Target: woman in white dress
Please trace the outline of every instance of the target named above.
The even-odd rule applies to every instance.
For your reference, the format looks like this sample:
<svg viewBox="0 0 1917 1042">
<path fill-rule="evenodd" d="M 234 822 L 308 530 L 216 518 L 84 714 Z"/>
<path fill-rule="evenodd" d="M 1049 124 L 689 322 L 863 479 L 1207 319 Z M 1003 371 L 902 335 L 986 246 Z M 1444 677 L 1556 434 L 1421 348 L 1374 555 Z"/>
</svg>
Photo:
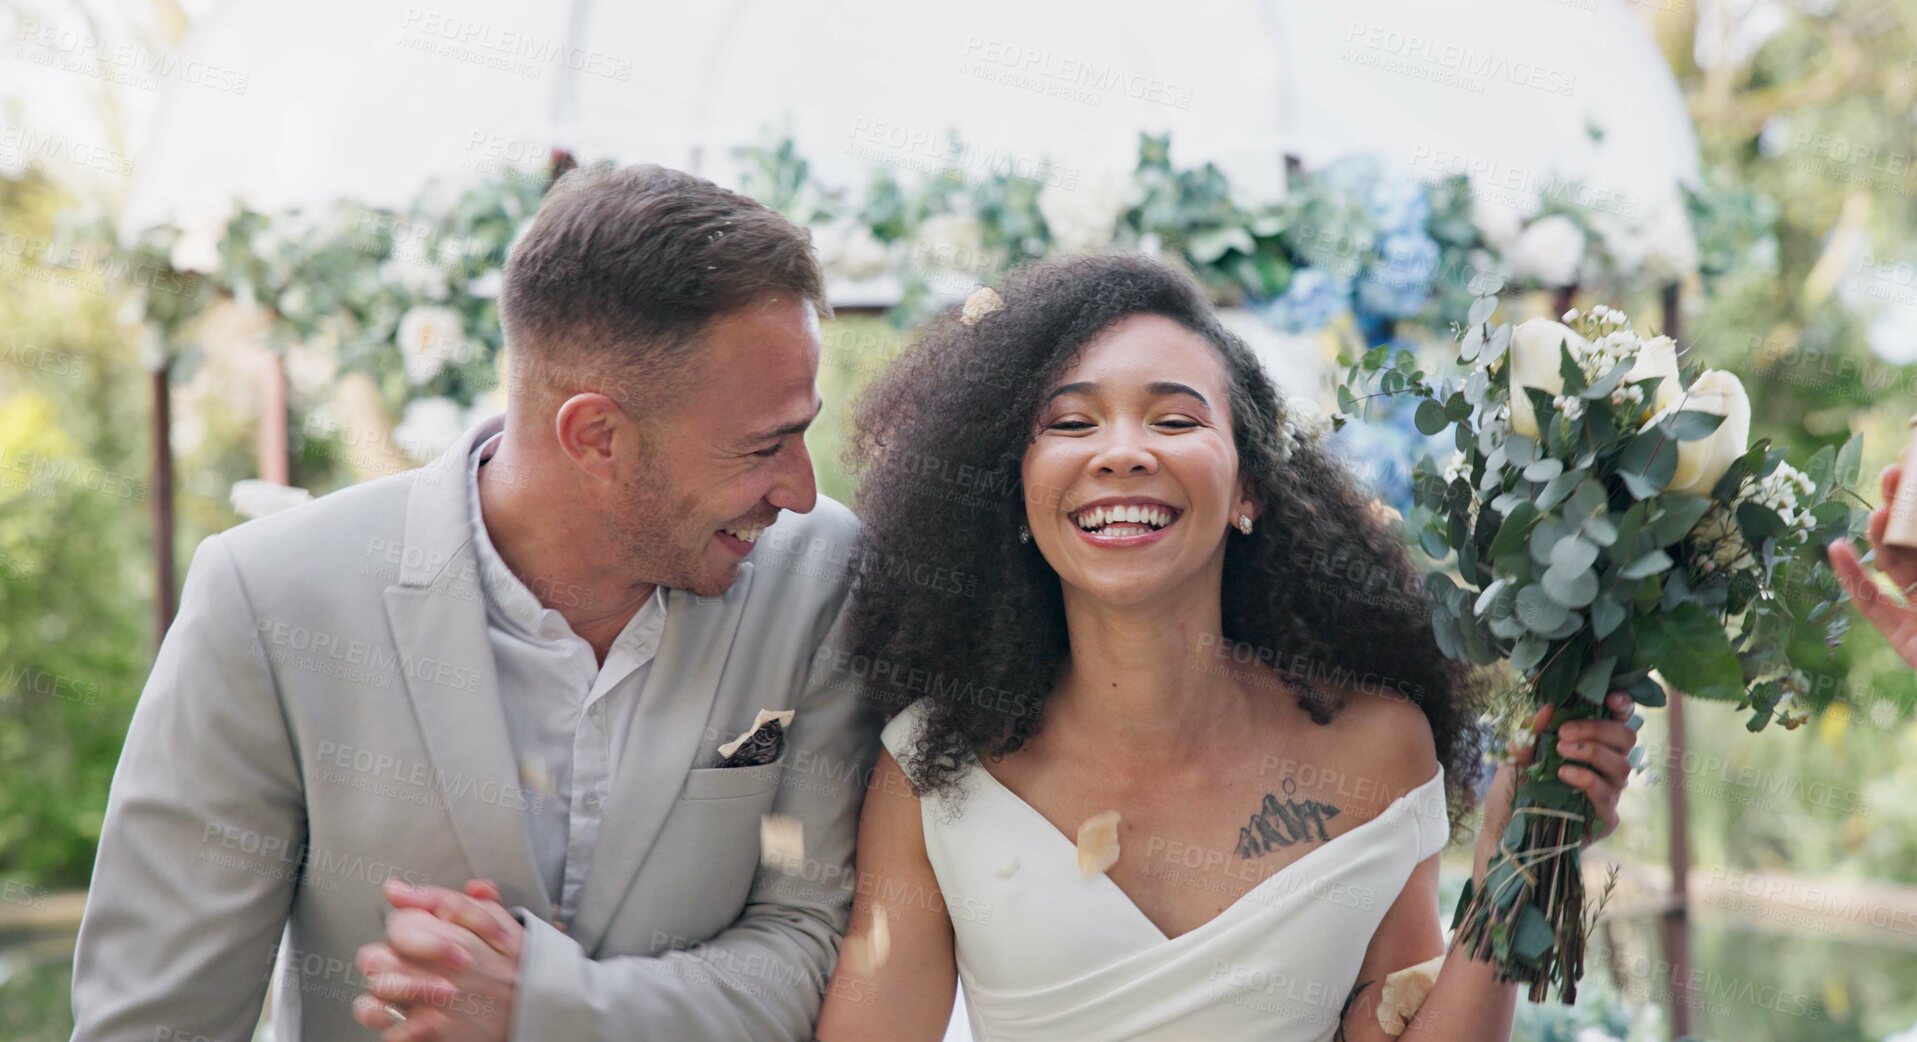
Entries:
<svg viewBox="0 0 1917 1042">
<path fill-rule="evenodd" d="M 977 1040 L 1375 1040 L 1388 1038 L 1377 1012 L 1386 975 L 1444 954 L 1436 856 L 1475 794 L 1483 748 L 1479 678 L 1438 651 L 1407 555 L 1340 464 L 1315 442 L 1288 434 L 1280 396 L 1244 344 L 1223 330 L 1190 278 L 1144 257 L 1108 255 L 1031 264 L 932 324 L 861 401 L 849 457 L 862 471 L 854 665 L 892 716 L 861 821 L 855 913 L 816 1033 L 823 1042 L 933 1042 L 943 1035 L 960 980 Z M 1403 1039 L 1482 1042 L 1508 1038 L 1517 988 L 1461 953 L 1451 953 Z M 1634 741 L 1628 695 L 1612 694 L 1610 718 L 1565 722 L 1566 783 L 1589 794 L 1608 833 Z M 1514 783 L 1506 766 L 1491 786 L 1484 838 L 1500 834 Z"/>
</svg>

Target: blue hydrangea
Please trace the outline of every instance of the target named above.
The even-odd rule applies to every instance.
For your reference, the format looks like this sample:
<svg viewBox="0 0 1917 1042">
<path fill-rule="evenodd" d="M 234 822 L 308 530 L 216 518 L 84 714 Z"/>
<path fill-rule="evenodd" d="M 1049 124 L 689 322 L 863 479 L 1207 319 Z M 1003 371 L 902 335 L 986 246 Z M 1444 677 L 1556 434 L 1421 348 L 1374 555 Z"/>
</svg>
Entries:
<svg viewBox="0 0 1917 1042">
<path fill-rule="evenodd" d="M 1317 178 L 1319 184 L 1335 193 L 1359 200 L 1366 199 L 1381 177 L 1380 166 L 1376 156 L 1362 153 L 1342 157 L 1323 168 Z"/>
<path fill-rule="evenodd" d="M 1295 271 L 1284 293 L 1254 308 L 1262 319 L 1281 331 L 1292 333 L 1312 332 L 1323 328 L 1349 310 L 1351 287 L 1349 279 L 1315 268 L 1302 268 Z"/>
<path fill-rule="evenodd" d="M 1372 187 L 1366 201 L 1366 212 L 1383 236 L 1414 233 L 1422 236 L 1431 217 L 1431 208 L 1423 185 L 1414 179 L 1402 176 L 1388 175 L 1379 178 Z"/>
<path fill-rule="evenodd" d="M 1378 245 L 1378 255 L 1360 276 L 1357 286 L 1357 303 L 1361 311 L 1389 318 L 1407 318 L 1420 313 L 1431 294 L 1440 256 L 1439 245 L 1421 230 L 1388 235 Z"/>
<path fill-rule="evenodd" d="M 1424 186 L 1417 180 L 1397 170 L 1385 167 L 1374 155 L 1360 154 L 1342 158 L 1327 166 L 1318 177 L 1318 183 L 1332 194 L 1362 209 L 1364 216 L 1379 236 L 1424 231 L 1432 212 Z"/>
</svg>

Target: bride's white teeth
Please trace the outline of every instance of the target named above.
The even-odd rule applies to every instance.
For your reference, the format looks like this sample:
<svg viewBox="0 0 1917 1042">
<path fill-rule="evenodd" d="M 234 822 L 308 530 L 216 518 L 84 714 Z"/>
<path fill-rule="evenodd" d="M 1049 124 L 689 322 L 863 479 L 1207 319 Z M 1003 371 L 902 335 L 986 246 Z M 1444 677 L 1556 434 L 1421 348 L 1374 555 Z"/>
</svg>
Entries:
<svg viewBox="0 0 1917 1042">
<path fill-rule="evenodd" d="M 1117 525 L 1142 526 L 1147 531 L 1161 529 L 1170 524 L 1176 515 L 1168 508 L 1150 505 L 1100 506 L 1086 509 L 1073 516 L 1073 520 L 1082 530 L 1094 532 Z"/>
</svg>

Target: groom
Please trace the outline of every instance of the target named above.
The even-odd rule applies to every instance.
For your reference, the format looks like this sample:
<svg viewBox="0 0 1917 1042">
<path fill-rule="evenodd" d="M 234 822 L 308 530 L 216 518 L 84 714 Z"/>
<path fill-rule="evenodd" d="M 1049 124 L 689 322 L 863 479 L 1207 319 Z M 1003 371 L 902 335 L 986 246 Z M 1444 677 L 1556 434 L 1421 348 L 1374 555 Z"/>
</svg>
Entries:
<svg viewBox="0 0 1917 1042">
<path fill-rule="evenodd" d="M 511 366 L 507 415 L 479 425 L 433 466 L 360 485 L 206 539 L 136 712 L 113 783 L 74 966 L 75 1040 L 250 1039 L 270 981 L 278 985 L 274 1021 L 280 1039 L 493 1039 L 808 1039 L 849 909 L 856 818 L 876 746 L 840 649 L 854 517 L 817 493 L 803 435 L 816 413 L 823 283 L 806 234 L 759 204 L 684 173 L 641 167 L 571 174 L 554 189 L 510 258 L 500 304 Z"/>
</svg>

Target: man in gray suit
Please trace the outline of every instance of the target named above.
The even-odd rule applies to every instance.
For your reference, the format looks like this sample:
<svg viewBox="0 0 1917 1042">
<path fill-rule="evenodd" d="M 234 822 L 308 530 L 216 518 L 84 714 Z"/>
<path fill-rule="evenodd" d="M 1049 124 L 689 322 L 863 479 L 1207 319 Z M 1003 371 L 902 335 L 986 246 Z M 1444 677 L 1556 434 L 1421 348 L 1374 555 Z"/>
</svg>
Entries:
<svg viewBox="0 0 1917 1042">
<path fill-rule="evenodd" d="M 681 172 L 642 167 L 571 174 L 554 189 L 510 258 L 500 306 L 510 358 L 509 407 L 427 468 L 359 485 L 206 539 L 193 558 L 181 607 L 139 702 L 113 784 L 79 945 L 73 990 L 78 1040 L 250 1039 L 271 981 L 277 1039 L 486 1039 L 766 1040 L 808 1038 L 848 915 L 856 819 L 877 744 L 841 644 L 855 519 L 817 491 L 802 435 L 816 414 L 823 283 L 806 234 L 756 203 Z"/>
</svg>

